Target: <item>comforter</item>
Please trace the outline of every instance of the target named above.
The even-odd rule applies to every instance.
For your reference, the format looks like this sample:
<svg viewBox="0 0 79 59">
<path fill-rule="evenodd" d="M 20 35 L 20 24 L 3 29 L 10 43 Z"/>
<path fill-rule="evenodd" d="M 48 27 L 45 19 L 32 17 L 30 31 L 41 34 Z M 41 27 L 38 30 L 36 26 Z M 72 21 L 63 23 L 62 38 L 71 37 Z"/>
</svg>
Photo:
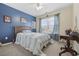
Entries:
<svg viewBox="0 0 79 59">
<path fill-rule="evenodd" d="M 50 42 L 50 36 L 48 34 L 38 33 L 18 33 L 16 37 L 16 44 L 19 44 L 23 47 L 29 50 L 35 55 L 39 55 L 41 52 L 41 50 L 43 47 L 44 46 L 49 42 Z"/>
</svg>

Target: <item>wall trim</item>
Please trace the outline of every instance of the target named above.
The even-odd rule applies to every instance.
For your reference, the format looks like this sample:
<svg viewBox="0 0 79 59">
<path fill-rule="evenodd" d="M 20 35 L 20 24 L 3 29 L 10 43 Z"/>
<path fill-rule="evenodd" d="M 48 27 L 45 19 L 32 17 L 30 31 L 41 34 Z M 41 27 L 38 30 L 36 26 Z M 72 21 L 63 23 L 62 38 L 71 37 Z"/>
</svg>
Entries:
<svg viewBox="0 0 79 59">
<path fill-rule="evenodd" d="M 3 46 L 5 46 L 13 43 L 11 42 L 7 43 L 3 43 L 5 44 L 0 43 L 0 47 Z"/>
</svg>

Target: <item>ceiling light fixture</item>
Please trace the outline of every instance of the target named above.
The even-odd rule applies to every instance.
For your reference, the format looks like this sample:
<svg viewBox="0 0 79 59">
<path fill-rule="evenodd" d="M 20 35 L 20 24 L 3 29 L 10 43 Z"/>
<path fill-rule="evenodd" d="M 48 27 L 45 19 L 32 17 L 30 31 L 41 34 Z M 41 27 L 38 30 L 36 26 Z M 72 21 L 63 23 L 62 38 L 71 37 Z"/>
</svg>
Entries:
<svg viewBox="0 0 79 59">
<path fill-rule="evenodd" d="M 36 9 L 39 10 L 43 8 L 43 6 L 39 3 L 36 4 Z"/>
</svg>

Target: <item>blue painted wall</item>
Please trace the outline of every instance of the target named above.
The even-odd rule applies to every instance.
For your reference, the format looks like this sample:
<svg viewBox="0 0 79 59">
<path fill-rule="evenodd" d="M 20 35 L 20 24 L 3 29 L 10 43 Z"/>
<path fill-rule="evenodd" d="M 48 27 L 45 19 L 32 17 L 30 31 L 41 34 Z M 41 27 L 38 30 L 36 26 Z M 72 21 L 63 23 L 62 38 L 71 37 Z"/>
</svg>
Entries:
<svg viewBox="0 0 79 59">
<path fill-rule="evenodd" d="M 36 18 L 30 15 L 20 11 L 8 6 L 1 3 L 0 4 L 0 42 L 4 43 L 11 42 L 14 38 L 14 27 L 17 26 L 32 26 L 32 21 L 35 21 Z M 10 20 L 12 20 L 11 23 L 4 23 L 3 18 L 4 15 L 11 16 L 12 19 Z M 29 20 L 29 22 L 27 23 L 22 23 L 17 20 L 21 17 L 23 17 Z M 5 38 L 7 35 L 8 39 L 6 40 Z M 34 32 L 34 29 L 33 30 Z"/>
</svg>

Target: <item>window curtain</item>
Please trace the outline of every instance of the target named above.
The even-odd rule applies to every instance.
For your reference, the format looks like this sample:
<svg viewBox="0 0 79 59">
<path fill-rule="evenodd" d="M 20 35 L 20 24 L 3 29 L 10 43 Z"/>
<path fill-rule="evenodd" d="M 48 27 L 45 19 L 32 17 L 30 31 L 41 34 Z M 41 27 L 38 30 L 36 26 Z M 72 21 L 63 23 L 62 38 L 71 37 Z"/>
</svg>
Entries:
<svg viewBox="0 0 79 59">
<path fill-rule="evenodd" d="M 58 41 L 59 40 L 59 36 L 60 26 L 59 14 L 58 14 L 54 16 L 54 24 L 53 33 L 52 37 L 53 39 Z"/>
</svg>

